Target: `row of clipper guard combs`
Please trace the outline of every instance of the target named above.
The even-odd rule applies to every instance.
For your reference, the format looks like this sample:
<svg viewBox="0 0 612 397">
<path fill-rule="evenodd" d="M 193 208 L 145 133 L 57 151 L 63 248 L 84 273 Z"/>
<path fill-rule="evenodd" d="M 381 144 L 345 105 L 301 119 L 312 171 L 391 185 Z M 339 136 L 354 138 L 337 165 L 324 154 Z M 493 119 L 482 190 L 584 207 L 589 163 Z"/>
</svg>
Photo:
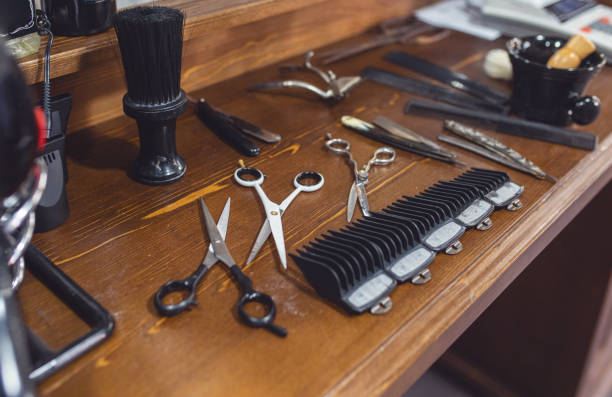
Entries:
<svg viewBox="0 0 612 397">
<path fill-rule="evenodd" d="M 495 209 L 517 210 L 522 206 L 518 197 L 523 193 L 523 188 L 511 181 L 505 172 L 473 168 L 451 181 L 441 181 L 415 196 L 404 196 L 377 212 L 372 210 L 370 216 L 353 221 L 338 231 L 331 230 L 315 239 L 291 256 L 307 280 L 320 295 L 354 313 L 361 313 L 367 310 L 375 314 L 385 313 L 391 306 L 389 295 L 398 283 L 409 281 L 414 284 L 423 284 L 430 280 L 431 274 L 428 268 L 438 252 L 457 255 L 463 247 L 458 238 L 468 229 L 486 230 L 492 226 L 489 216 Z"/>
</svg>

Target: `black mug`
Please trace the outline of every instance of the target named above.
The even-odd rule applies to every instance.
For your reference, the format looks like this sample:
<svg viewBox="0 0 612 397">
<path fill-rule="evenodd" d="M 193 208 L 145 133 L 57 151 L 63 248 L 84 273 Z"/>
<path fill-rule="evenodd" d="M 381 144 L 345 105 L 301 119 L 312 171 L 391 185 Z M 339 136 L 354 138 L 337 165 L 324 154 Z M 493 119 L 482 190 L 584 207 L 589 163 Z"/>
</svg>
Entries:
<svg viewBox="0 0 612 397">
<path fill-rule="evenodd" d="M 513 67 L 513 89 L 511 99 L 511 111 L 519 117 L 555 125 L 568 125 L 574 122 L 583 125 L 593 122 L 600 113 L 600 100 L 594 96 L 581 96 L 589 80 L 595 76 L 606 63 L 606 58 L 603 53 L 595 52 L 584 59 L 578 68 L 566 69 L 557 69 L 546 66 L 548 59 L 566 43 L 566 39 L 541 35 L 522 38 L 514 38 L 507 42 L 507 48 Z"/>
</svg>

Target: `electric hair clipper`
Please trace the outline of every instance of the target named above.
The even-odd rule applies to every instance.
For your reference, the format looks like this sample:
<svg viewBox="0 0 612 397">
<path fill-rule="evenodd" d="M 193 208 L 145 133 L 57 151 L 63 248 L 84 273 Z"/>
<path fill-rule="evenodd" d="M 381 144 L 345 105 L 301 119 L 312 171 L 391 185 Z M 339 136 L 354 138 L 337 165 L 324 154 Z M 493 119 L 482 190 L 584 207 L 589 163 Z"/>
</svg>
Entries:
<svg viewBox="0 0 612 397">
<path fill-rule="evenodd" d="M 46 143 L 41 156 L 47 166 L 48 171 L 47 184 L 40 202 L 36 210 L 36 216 L 35 233 L 44 232 L 52 230 L 64 223 L 69 214 L 69 208 L 65 186 L 68 178 L 65 155 L 65 138 L 68 119 L 72 104 L 72 94 L 63 94 L 51 98 L 51 127 L 48 133 Z"/>
</svg>

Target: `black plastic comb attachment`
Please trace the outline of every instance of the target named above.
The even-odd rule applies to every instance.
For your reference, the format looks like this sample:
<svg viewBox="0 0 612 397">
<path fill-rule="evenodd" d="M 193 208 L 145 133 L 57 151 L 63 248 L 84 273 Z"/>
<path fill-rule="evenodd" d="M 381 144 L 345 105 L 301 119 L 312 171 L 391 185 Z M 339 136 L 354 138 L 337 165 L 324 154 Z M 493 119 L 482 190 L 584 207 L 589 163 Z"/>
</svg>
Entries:
<svg viewBox="0 0 612 397">
<path fill-rule="evenodd" d="M 482 231 L 491 226 L 491 223 L 487 216 L 493 211 L 493 206 L 479 198 L 481 194 L 479 190 L 471 186 L 456 186 L 449 182 L 441 181 L 433 187 L 421 194 L 416 198 L 429 203 L 423 205 L 434 204 L 450 209 L 451 216 L 462 225 L 466 227 L 479 227 Z"/>
<path fill-rule="evenodd" d="M 424 246 L 433 251 L 444 251 L 450 254 L 458 253 L 460 250 L 458 240 L 465 230 L 465 227 L 456 222 L 453 218 L 437 208 L 433 208 L 414 201 L 404 200 L 396 201 L 382 210 L 389 214 L 412 221 L 423 226 L 423 236 L 421 241 Z M 450 200 L 456 212 L 461 206 L 462 201 L 456 198 L 447 198 L 440 194 L 440 200 Z"/>
<path fill-rule="evenodd" d="M 382 230 L 376 230 L 362 226 L 353 225 L 346 229 L 338 231 L 331 231 L 305 246 L 302 250 L 298 250 L 298 255 L 291 255 L 309 282 L 320 295 L 344 307 L 350 311 L 360 313 L 376 305 L 394 289 L 396 281 L 384 272 L 384 266 L 397 252 L 400 248 L 393 239 L 385 235 Z"/>
<path fill-rule="evenodd" d="M 340 230 L 340 232 L 352 233 L 353 235 L 362 237 L 370 243 L 379 248 L 383 259 L 383 267 L 387 267 L 386 266 L 396 254 L 395 246 L 388 237 L 378 231 L 365 228 L 363 225 L 359 225 L 351 224 Z"/>
<path fill-rule="evenodd" d="M 336 256 L 340 256 L 345 262 L 348 267 L 352 270 L 352 274 L 357 280 L 366 275 L 367 273 L 364 268 L 360 267 L 359 261 L 355 255 L 345 246 L 344 247 L 340 245 L 316 238 L 315 240 L 310 243 L 312 247 L 321 249 L 321 250 L 325 249 L 329 250 L 332 254 Z"/>
<path fill-rule="evenodd" d="M 518 198 L 523 192 L 523 187 L 511 181 L 509 175 L 505 172 L 489 170 L 477 168 L 472 168 L 454 180 L 458 182 L 473 185 L 482 190 L 484 194 L 483 199 L 487 200 L 497 208 L 505 208 L 513 210 L 521 208 L 521 204 Z"/>
<path fill-rule="evenodd" d="M 435 253 L 419 244 L 415 245 L 414 240 L 409 233 L 409 229 L 402 229 L 401 224 L 386 219 L 378 213 L 372 213 L 370 217 L 358 219 L 354 222 L 352 227 L 356 227 L 380 235 L 387 236 L 387 246 L 394 245 L 396 249 L 389 261 L 387 261 L 387 266 L 386 270 L 399 282 L 418 280 L 419 283 L 429 280 L 419 276 L 434 259 Z"/>
<path fill-rule="evenodd" d="M 336 273 L 343 289 L 347 290 L 355 283 L 355 275 L 351 266 L 341 257 L 336 256 L 332 251 L 325 249 L 321 249 L 305 246 L 304 248 L 306 253 L 325 265 Z"/>
<path fill-rule="evenodd" d="M 410 281 L 416 285 L 430 280 L 431 274 L 428 269 L 437 252 L 443 250 L 448 253 L 458 253 L 462 248 L 458 239 L 468 226 L 482 229 L 491 225 L 489 214 L 495 209 L 515 205 L 523 189 L 511 181 L 508 175 L 504 172 L 472 168 L 451 181 L 440 181 L 415 196 L 404 196 L 379 211 L 371 211 L 370 216 L 355 220 L 339 230 L 331 230 L 315 239 L 295 254 L 290 254 L 309 282 L 321 296 L 336 303 L 352 312 L 359 313 L 374 307 L 393 290 L 397 282 Z"/>
</svg>

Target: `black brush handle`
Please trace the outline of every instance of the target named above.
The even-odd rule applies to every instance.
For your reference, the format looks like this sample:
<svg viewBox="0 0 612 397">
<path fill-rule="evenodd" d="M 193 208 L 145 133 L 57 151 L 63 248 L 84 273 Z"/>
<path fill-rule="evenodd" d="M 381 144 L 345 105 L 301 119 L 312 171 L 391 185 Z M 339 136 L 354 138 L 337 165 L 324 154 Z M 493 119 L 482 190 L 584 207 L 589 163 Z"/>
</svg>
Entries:
<svg viewBox="0 0 612 397">
<path fill-rule="evenodd" d="M 405 113 L 440 119 L 452 119 L 466 122 L 489 128 L 501 133 L 545 141 L 588 150 L 594 150 L 597 143 L 597 136 L 589 133 L 553 126 L 547 124 L 513 118 L 489 112 L 455 107 L 431 102 L 416 100 L 410 100 L 405 107 Z"/>
<path fill-rule="evenodd" d="M 260 153 L 260 149 L 256 144 L 245 138 L 239 129 L 238 129 L 226 120 L 203 99 L 200 99 L 196 105 L 196 112 L 201 121 L 214 133 L 231 146 L 243 154 L 252 157 L 256 156 Z"/>
</svg>

